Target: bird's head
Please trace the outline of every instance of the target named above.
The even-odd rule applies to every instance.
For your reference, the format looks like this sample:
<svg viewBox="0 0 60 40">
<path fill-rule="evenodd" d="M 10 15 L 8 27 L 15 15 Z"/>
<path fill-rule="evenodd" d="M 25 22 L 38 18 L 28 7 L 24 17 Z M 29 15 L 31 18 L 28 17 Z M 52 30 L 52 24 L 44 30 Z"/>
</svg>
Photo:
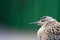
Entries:
<svg viewBox="0 0 60 40">
<path fill-rule="evenodd" d="M 41 26 L 45 24 L 45 23 L 52 22 L 56 21 L 57 20 L 49 16 L 42 16 L 44 17 L 40 17 L 42 18 L 38 21 L 30 23 L 28 24 L 36 24 Z"/>
</svg>

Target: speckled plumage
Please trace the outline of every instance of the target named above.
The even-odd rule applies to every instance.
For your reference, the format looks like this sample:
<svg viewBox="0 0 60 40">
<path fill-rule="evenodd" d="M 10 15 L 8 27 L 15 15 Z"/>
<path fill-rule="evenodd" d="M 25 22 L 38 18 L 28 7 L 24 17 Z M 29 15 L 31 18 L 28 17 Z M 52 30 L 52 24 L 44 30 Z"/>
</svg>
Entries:
<svg viewBox="0 0 60 40">
<path fill-rule="evenodd" d="M 56 21 L 52 22 L 46 23 L 38 30 L 37 36 L 38 34 L 39 40 L 60 40 L 60 23 L 58 22 L 54 22 Z"/>
<path fill-rule="evenodd" d="M 41 22 L 44 22 L 41 24 L 44 24 L 40 26 L 42 27 L 38 30 L 37 36 L 38 35 L 39 40 L 60 40 L 60 23 L 58 22 L 56 22 L 58 21 L 53 18 L 48 16 L 44 16 L 42 17 L 41 18 Z M 47 21 L 46 22 L 46 20 L 47 20 Z"/>
<path fill-rule="evenodd" d="M 60 40 L 60 22 L 59 22 L 55 19 L 49 16 L 45 16 L 41 17 L 41 19 L 39 21 L 30 23 L 31 24 L 36 24 L 40 26 L 42 27 L 38 30 L 37 35 L 39 40 Z"/>
</svg>

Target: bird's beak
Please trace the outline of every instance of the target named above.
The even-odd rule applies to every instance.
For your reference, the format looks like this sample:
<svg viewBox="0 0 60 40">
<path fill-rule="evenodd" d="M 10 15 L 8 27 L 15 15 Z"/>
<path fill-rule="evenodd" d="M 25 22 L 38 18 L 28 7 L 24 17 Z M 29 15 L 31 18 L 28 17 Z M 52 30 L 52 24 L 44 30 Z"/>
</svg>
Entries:
<svg viewBox="0 0 60 40">
<path fill-rule="evenodd" d="M 28 23 L 31 24 L 37 25 L 38 24 L 38 20 L 37 22 Z"/>
</svg>

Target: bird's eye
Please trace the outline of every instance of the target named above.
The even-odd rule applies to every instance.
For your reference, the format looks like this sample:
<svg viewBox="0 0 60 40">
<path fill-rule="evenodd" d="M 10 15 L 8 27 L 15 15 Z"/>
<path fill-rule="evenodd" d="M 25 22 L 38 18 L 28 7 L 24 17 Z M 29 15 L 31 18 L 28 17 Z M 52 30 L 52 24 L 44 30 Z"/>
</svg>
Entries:
<svg viewBox="0 0 60 40">
<path fill-rule="evenodd" d="M 44 20 L 40 21 L 42 22 L 46 21 Z"/>
</svg>

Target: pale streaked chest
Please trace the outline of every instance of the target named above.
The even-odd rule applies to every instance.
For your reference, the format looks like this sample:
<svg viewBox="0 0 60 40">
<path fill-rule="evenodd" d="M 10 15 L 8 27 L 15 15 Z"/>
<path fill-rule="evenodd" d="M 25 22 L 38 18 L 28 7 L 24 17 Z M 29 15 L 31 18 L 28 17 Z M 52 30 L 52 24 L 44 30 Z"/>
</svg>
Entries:
<svg viewBox="0 0 60 40">
<path fill-rule="evenodd" d="M 50 23 L 52 24 L 47 25 L 49 24 L 43 26 L 38 30 L 37 35 L 39 39 L 40 40 L 49 40 L 49 38 L 52 40 L 56 39 L 59 40 L 60 38 L 60 26 L 58 24 Z M 45 27 L 44 28 L 44 26 L 45 26 Z"/>
</svg>

